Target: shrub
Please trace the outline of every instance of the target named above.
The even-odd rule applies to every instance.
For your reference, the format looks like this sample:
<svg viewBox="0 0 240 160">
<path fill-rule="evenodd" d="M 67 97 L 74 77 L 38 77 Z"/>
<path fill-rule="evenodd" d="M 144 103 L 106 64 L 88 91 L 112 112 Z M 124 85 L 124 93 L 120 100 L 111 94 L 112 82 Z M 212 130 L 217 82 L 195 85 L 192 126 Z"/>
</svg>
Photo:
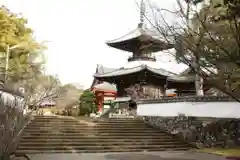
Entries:
<svg viewBox="0 0 240 160">
<path fill-rule="evenodd" d="M 79 115 L 81 116 L 86 115 L 90 115 L 90 113 L 95 113 L 97 112 L 97 108 L 96 103 L 95 105 L 96 99 L 95 95 L 92 91 L 88 90 L 85 90 L 80 97 L 79 111 Z"/>
<path fill-rule="evenodd" d="M 24 109 L 20 104 L 16 103 L 16 98 L 13 100 L 6 100 L 6 98 L 1 95 L 0 100 L 0 150 L 0 159 L 8 159 L 11 153 L 15 151 L 18 144 L 20 140 L 23 130 L 27 125 L 30 121 L 31 117 L 28 115 L 23 113 Z"/>
</svg>

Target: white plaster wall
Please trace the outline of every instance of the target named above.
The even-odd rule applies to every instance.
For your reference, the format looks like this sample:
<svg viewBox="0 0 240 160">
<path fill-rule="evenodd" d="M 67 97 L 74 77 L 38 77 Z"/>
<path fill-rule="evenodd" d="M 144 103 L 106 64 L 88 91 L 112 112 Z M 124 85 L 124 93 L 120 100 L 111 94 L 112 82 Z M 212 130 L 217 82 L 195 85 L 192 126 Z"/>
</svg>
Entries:
<svg viewBox="0 0 240 160">
<path fill-rule="evenodd" d="M 227 118 L 240 118 L 240 103 L 234 102 L 178 102 L 176 103 L 165 103 L 145 104 L 138 104 L 137 109 L 137 115 L 140 116 L 153 116 L 172 117 L 180 115 L 178 114 L 183 114 L 187 116 L 202 117 L 206 117 Z"/>
</svg>

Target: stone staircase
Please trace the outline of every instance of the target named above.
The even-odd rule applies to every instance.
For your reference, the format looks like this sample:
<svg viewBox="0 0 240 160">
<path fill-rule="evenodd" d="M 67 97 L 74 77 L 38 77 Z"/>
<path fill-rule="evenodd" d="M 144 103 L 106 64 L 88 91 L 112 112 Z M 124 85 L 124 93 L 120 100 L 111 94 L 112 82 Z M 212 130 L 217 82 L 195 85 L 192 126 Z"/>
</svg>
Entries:
<svg viewBox="0 0 240 160">
<path fill-rule="evenodd" d="M 150 127 L 142 121 L 135 119 L 109 119 L 105 118 L 105 119 L 100 118 L 96 120 L 93 120 L 85 117 L 81 118 L 50 116 L 36 116 L 32 122 L 28 125 L 24 131 L 23 136 L 16 152 L 31 153 L 88 153 L 111 152 L 137 152 L 146 151 L 185 150 L 191 149 L 191 146 L 185 143 L 180 141 L 176 138 L 170 136 L 159 130 Z"/>
</svg>

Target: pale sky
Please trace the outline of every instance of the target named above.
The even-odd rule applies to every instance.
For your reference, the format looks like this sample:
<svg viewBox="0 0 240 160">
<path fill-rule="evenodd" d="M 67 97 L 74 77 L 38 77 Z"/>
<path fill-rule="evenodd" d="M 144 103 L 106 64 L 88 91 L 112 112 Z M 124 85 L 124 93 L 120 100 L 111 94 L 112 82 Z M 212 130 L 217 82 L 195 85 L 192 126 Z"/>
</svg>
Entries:
<svg viewBox="0 0 240 160">
<path fill-rule="evenodd" d="M 116 39 L 135 29 L 139 21 L 139 11 L 136 2 L 137 0 L 0 0 L 1 5 L 5 5 L 14 12 L 21 12 L 29 21 L 29 25 L 34 31 L 37 39 L 41 41 L 44 40 L 51 41 L 47 44 L 48 49 L 45 53 L 47 56 L 47 72 L 53 74 L 58 74 L 58 75 L 63 83 L 78 83 L 82 84 L 87 88 L 92 82 L 97 63 L 108 67 L 121 68 L 127 61 L 127 57 L 131 54 L 109 47 L 104 43 L 108 40 Z M 173 8 L 173 0 L 153 0 L 158 2 L 161 6 L 161 8 Z M 173 66 L 173 63 L 167 64 L 165 65 L 176 71 L 180 66 Z M 167 61 L 166 58 L 163 57 L 163 61 Z"/>
</svg>

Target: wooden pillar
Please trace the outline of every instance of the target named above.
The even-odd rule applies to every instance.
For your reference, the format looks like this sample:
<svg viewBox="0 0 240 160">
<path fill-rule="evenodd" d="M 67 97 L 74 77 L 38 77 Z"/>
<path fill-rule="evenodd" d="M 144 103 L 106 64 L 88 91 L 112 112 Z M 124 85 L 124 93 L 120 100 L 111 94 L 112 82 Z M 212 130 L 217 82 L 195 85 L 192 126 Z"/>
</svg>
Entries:
<svg viewBox="0 0 240 160">
<path fill-rule="evenodd" d="M 124 96 L 125 92 L 124 83 L 122 80 L 121 82 L 117 83 L 117 96 L 121 97 Z"/>
<path fill-rule="evenodd" d="M 104 95 L 102 92 L 98 92 L 97 95 L 97 102 L 98 108 L 98 112 L 102 112 L 103 111 L 103 107 Z"/>
<path fill-rule="evenodd" d="M 161 96 L 161 92 L 159 86 L 157 90 L 158 90 L 158 97 L 156 98 L 160 98 Z"/>
<path fill-rule="evenodd" d="M 182 90 L 180 88 L 178 91 L 178 96 L 182 96 Z"/>
<path fill-rule="evenodd" d="M 163 88 L 163 93 L 164 91 L 163 95 L 166 96 L 166 91 L 168 88 L 168 81 L 167 78 L 165 84 Z"/>
</svg>

